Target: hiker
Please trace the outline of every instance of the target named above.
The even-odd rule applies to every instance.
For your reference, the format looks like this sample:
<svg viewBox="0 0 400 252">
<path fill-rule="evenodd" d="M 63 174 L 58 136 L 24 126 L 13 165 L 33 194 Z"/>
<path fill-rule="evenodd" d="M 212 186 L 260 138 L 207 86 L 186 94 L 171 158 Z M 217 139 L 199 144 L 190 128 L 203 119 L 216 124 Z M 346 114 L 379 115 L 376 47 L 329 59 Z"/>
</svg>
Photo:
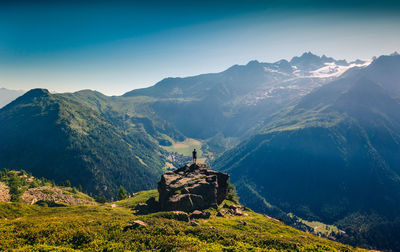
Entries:
<svg viewBox="0 0 400 252">
<path fill-rule="evenodd" d="M 196 164 L 197 157 L 197 153 L 195 148 L 192 153 L 193 159 L 193 163 Z"/>
</svg>

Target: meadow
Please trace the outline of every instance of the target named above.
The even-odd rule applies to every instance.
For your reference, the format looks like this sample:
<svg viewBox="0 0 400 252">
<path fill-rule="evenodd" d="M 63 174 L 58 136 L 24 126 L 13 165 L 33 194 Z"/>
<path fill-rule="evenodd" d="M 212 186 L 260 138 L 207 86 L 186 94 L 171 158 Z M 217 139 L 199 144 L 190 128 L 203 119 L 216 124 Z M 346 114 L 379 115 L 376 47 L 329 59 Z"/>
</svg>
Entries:
<svg viewBox="0 0 400 252">
<path fill-rule="evenodd" d="M 294 229 L 273 218 L 253 212 L 248 209 L 244 210 L 249 216 L 232 216 L 216 217 L 217 209 L 210 209 L 211 219 L 197 220 L 198 226 L 193 226 L 188 222 L 174 220 L 172 212 L 161 212 L 144 215 L 136 215 L 132 208 L 139 203 L 144 202 L 151 197 L 157 196 L 157 190 L 138 192 L 133 197 L 117 202 L 91 206 L 71 206 L 53 207 L 33 205 L 29 205 L 22 203 L 0 203 L 0 250 L 19 251 L 282 251 L 363 251 L 361 250 Z M 124 227 L 136 220 L 144 221 L 148 226 L 123 231 Z M 220 205 L 220 209 L 225 204 L 230 205 L 236 203 L 227 200 Z"/>
</svg>

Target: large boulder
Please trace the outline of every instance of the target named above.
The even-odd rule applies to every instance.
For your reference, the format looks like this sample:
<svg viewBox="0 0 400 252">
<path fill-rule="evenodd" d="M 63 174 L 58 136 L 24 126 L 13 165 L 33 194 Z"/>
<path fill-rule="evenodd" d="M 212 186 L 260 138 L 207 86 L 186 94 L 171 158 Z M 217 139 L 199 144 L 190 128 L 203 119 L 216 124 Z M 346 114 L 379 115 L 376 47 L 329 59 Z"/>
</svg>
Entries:
<svg viewBox="0 0 400 252">
<path fill-rule="evenodd" d="M 195 210 L 200 210 L 212 207 L 217 207 L 226 197 L 228 193 L 228 183 L 229 175 L 224 173 L 210 170 L 203 164 L 193 164 L 191 165 L 186 165 L 172 172 L 168 172 L 162 175 L 160 182 L 158 183 L 159 199 L 160 208 L 167 211 L 174 210 L 178 210 L 187 212 L 191 212 Z"/>
</svg>

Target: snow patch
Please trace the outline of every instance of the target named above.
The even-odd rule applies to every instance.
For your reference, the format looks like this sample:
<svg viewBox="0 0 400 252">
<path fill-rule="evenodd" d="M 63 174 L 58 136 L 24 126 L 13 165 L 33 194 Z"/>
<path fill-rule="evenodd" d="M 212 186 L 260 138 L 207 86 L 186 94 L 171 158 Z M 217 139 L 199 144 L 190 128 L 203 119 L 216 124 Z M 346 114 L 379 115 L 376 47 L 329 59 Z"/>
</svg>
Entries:
<svg viewBox="0 0 400 252">
<path fill-rule="evenodd" d="M 281 73 L 277 70 L 273 69 L 265 67 L 264 66 L 264 71 L 268 72 L 277 73 Z"/>
<path fill-rule="evenodd" d="M 318 69 L 310 72 L 310 77 L 324 78 L 337 77 L 341 75 L 349 69 L 355 67 L 365 67 L 369 65 L 372 61 L 371 59 L 360 64 L 354 63 L 352 63 L 346 66 L 344 65 L 338 65 L 334 62 L 325 63 L 325 66 Z"/>
</svg>

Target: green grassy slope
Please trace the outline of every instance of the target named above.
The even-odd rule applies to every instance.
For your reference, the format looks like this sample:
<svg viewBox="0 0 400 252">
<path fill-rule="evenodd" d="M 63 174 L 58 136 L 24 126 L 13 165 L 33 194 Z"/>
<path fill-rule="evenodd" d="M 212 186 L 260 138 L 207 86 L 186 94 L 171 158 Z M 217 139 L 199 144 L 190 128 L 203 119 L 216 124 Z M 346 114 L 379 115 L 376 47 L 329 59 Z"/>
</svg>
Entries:
<svg viewBox="0 0 400 252">
<path fill-rule="evenodd" d="M 142 215 L 134 215 L 130 208 L 156 194 L 156 191 L 139 192 L 135 197 L 119 202 L 114 205 L 108 204 L 96 206 L 41 207 L 15 203 L 0 203 L 0 250 L 31 251 L 134 251 L 140 250 L 173 251 L 280 251 L 361 251 L 352 247 L 308 234 L 285 225 L 281 222 L 264 215 L 258 214 L 248 210 L 244 211 L 249 215 L 244 217 L 234 216 L 216 217 L 216 210 L 211 209 L 212 215 L 209 220 L 198 220 L 199 226 L 192 226 L 187 222 L 170 219 L 171 214 L 164 212 Z M 146 227 L 125 231 L 123 231 L 124 227 L 134 220 L 141 220 L 149 225 Z M 233 202 L 223 202 L 229 204 Z"/>
<path fill-rule="evenodd" d="M 15 170 L 24 169 L 35 176 L 53 179 L 58 183 L 69 179 L 73 186 L 83 185 L 84 190 L 98 195 L 102 194 L 110 198 L 115 196 L 117 188 L 122 185 L 130 192 L 151 188 L 155 186 L 165 164 L 164 151 L 159 145 L 156 139 L 157 129 L 150 133 L 145 127 L 152 128 L 152 121 L 145 118 L 138 122 L 137 117 L 128 115 L 112 108 L 110 99 L 98 93 L 87 91 L 75 94 L 55 95 L 51 94 L 46 90 L 36 89 L 29 92 L 12 103 L 0 110 L 0 167 Z"/>
</svg>

